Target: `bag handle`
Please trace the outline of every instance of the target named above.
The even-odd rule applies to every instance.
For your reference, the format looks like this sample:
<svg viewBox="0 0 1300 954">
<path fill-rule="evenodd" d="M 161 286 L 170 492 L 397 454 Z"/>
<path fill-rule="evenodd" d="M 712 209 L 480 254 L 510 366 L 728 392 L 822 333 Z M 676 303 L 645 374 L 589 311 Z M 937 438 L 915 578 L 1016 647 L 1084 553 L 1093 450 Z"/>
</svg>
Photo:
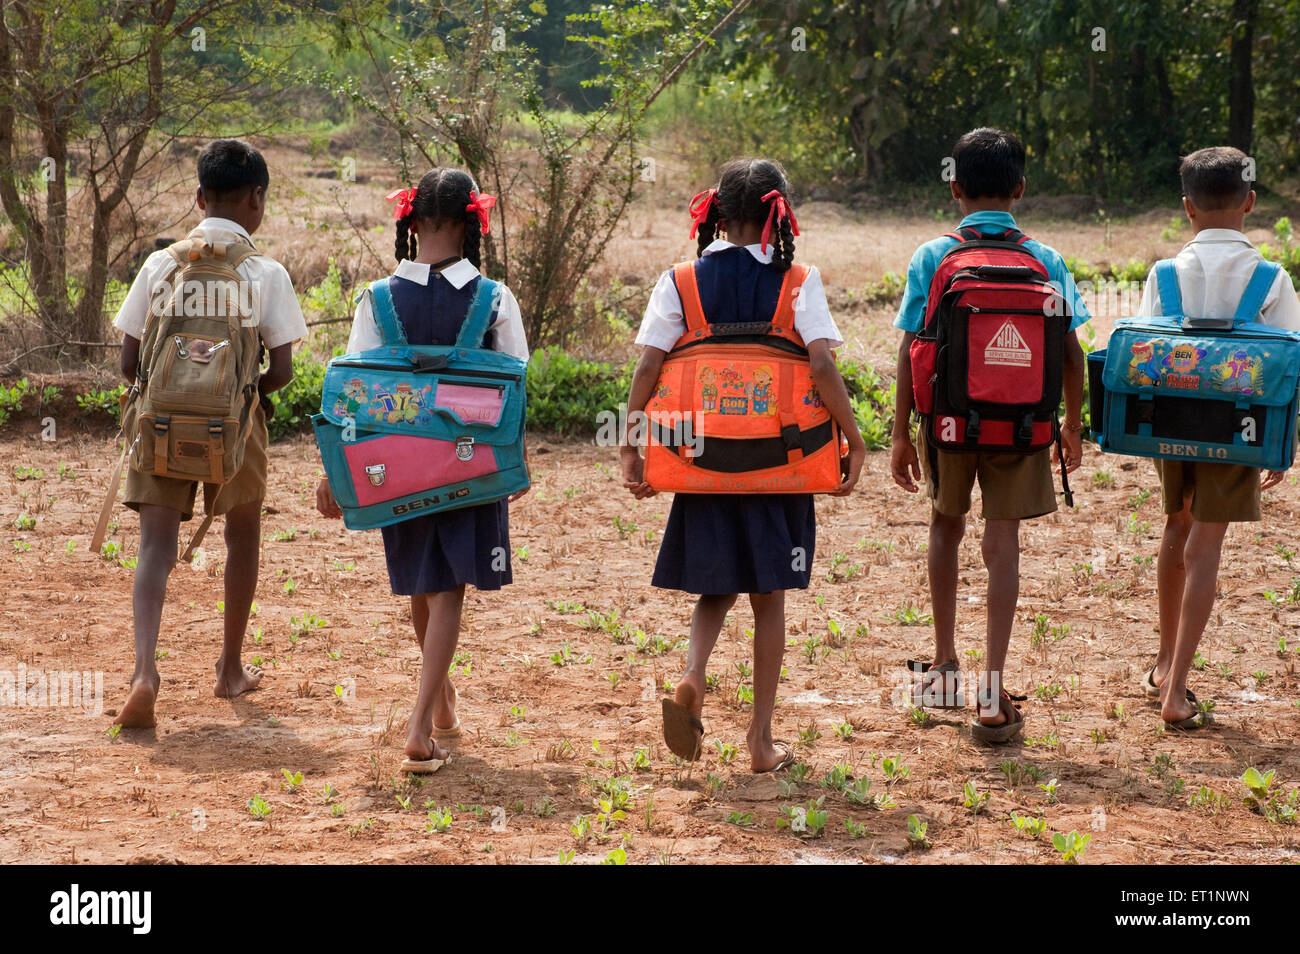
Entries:
<svg viewBox="0 0 1300 954">
<path fill-rule="evenodd" d="M 1277 263 L 1261 260 L 1256 266 L 1238 304 L 1233 320 L 1234 325 L 1252 321 L 1257 318 L 1281 268 Z"/>
<path fill-rule="evenodd" d="M 1176 270 L 1172 259 L 1165 259 L 1157 262 L 1153 269 L 1155 275 L 1161 303 L 1161 312 L 1163 317 L 1181 316 L 1183 312 L 1181 293 Z"/>
<path fill-rule="evenodd" d="M 367 293 L 370 297 L 372 314 L 383 345 L 391 348 L 408 344 L 403 327 L 399 321 L 393 301 L 388 277 L 371 282 L 367 289 Z"/>
<path fill-rule="evenodd" d="M 455 347 L 471 349 L 480 349 L 490 326 L 497 313 L 499 305 L 500 283 L 490 279 L 485 276 L 480 277 L 455 342 Z"/>
</svg>

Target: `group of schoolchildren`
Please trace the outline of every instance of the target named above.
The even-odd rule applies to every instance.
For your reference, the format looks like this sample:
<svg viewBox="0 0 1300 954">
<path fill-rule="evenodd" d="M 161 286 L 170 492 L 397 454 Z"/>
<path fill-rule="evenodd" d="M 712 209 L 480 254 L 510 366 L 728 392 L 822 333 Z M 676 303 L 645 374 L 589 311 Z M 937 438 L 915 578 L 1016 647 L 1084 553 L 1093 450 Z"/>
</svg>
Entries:
<svg viewBox="0 0 1300 954">
<path fill-rule="evenodd" d="M 915 429 L 911 345 L 924 326 L 934 270 L 962 234 L 997 235 L 1016 229 L 1013 208 L 1025 193 L 1025 147 L 1011 133 L 980 127 L 956 141 L 951 192 L 963 215 L 957 232 L 923 244 L 912 257 L 896 325 L 902 332 L 890 470 L 896 484 L 914 494 L 924 486 L 932 504 L 927 557 L 935 635 L 933 659 L 908 663 L 916 702 L 954 709 L 967 703 L 955 639 L 959 550 L 977 481 L 983 505 L 982 556 L 988 571 L 986 642 L 970 732 L 981 743 L 1010 742 L 1024 727 L 1024 717 L 1002 680 L 1019 594 L 1020 522 L 1056 511 L 1052 463 L 1071 473 L 1081 462 L 1085 357 L 1075 334 L 1091 318 L 1062 257 L 1049 246 L 1022 239 L 1069 307 L 1062 376 L 1065 416 L 1056 446 L 1031 453 L 961 453 L 935 446 L 924 425 Z M 673 501 L 650 583 L 696 595 L 685 671 L 663 703 L 664 740 L 675 755 L 688 760 L 700 757 L 708 661 L 730 609 L 746 593 L 754 614 L 753 712 L 747 739 L 752 772 L 776 772 L 793 764 L 793 745 L 773 738 L 772 719 L 786 638 L 785 591 L 808 587 L 817 533 L 812 494 L 678 493 Z M 417 516 L 381 530 L 393 594 L 410 596 L 412 622 L 423 657 L 417 700 L 408 720 L 403 769 L 415 773 L 434 772 L 451 758 L 445 743 L 460 733 L 457 695 L 448 672 L 459 637 L 465 586 L 494 591 L 511 582 L 508 507 L 508 500 Z M 1260 520 L 1260 494 L 1284 475 L 1220 462 L 1156 461 L 1167 521 L 1158 557 L 1159 647 L 1139 686 L 1171 728 L 1200 729 L 1213 719 L 1187 686 L 1188 674 L 1213 606 L 1222 545 L 1229 522 Z M 764 322 L 775 312 L 782 275 L 793 263 L 797 230 L 784 171 L 775 160 L 737 159 L 691 205 L 691 234 L 699 239 L 694 271 L 701 306 L 709 324 Z M 216 668 L 216 695 L 230 698 L 258 687 L 262 671 L 242 663 L 241 650 L 258 572 L 261 506 L 266 486 L 268 396 L 290 380 L 289 347 L 307 334 L 302 314 L 284 268 L 261 252 L 243 259 L 238 273 L 260 289 L 251 323 L 268 355 L 242 469 L 219 489 L 205 483 L 205 511 L 226 516 L 224 643 Z M 387 282 L 408 343 L 419 345 L 453 344 L 480 276 L 480 244 L 492 202 L 465 171 L 446 167 L 427 173 L 415 187 L 393 192 L 397 267 Z M 1230 314 L 1261 255 L 1242 232 L 1255 200 L 1238 150 L 1214 146 L 1182 160 L 1183 207 L 1195 235 L 1174 260 L 1185 315 Z M 198 483 L 130 470 L 124 503 L 140 513 L 141 545 L 134 586 L 135 671 L 117 721 L 125 727 L 152 726 L 160 681 L 154 657 L 168 576 L 176 560 L 179 525 L 193 515 Z M 268 170 L 260 153 L 240 140 L 212 142 L 199 156 L 197 204 L 206 214 L 191 239 L 250 245 L 267 206 Z M 848 442 L 838 496 L 854 490 L 866 452 L 834 354 L 841 342 L 818 271 L 808 268 L 794 320 L 821 400 Z M 629 414 L 647 407 L 665 359 L 687 327 L 681 293 L 671 268 L 656 281 L 636 341 L 642 348 L 628 398 Z M 154 289 L 171 267 L 164 251 L 148 258 L 113 323 L 124 335 L 122 372 L 134 382 Z M 504 285 L 482 347 L 528 358 L 520 307 Z M 1287 273 L 1279 273 L 1257 321 L 1300 332 L 1300 301 Z M 639 500 L 657 492 L 645 479 L 642 450 L 625 440 L 620 449 L 623 485 Z M 357 307 L 347 351 L 378 347 L 379 339 L 367 297 Z M 341 516 L 329 484 L 323 477 L 315 495 L 322 515 Z M 1147 281 L 1140 314 L 1162 315 L 1159 291 Z"/>
</svg>

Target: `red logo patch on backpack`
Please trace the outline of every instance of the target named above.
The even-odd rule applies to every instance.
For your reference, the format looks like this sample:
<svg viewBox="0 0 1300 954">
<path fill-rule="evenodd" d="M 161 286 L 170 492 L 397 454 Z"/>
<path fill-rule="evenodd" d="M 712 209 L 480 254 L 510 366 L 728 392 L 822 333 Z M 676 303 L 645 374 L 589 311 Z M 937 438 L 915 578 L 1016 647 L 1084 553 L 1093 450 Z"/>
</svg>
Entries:
<svg viewBox="0 0 1300 954">
<path fill-rule="evenodd" d="M 916 409 L 926 418 L 927 436 L 934 447 L 950 451 L 1033 453 L 1049 446 L 1057 439 L 1057 410 L 1061 397 L 1065 346 L 1070 320 L 1069 309 L 1038 258 L 1023 247 L 1027 237 L 1015 229 L 989 236 L 965 227 L 948 235 L 958 241 L 943 257 L 931 281 L 924 327 L 910 347 Z"/>
</svg>

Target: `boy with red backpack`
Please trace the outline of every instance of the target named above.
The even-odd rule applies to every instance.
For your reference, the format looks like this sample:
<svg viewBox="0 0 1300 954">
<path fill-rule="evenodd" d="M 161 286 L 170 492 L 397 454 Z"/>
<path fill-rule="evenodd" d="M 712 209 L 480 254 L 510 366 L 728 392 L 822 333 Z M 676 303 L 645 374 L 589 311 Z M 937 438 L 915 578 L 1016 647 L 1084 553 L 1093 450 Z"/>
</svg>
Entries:
<svg viewBox="0 0 1300 954">
<path fill-rule="evenodd" d="M 266 491 L 269 395 L 292 380 L 291 346 L 308 333 L 291 280 L 284 267 L 255 248 L 250 237 L 259 227 L 266 209 L 269 175 L 263 155 L 244 141 L 227 139 L 210 142 L 199 155 L 197 205 L 207 215 L 185 240 L 148 256 L 113 322 L 123 336 L 121 371 L 131 386 L 124 396 L 122 426 L 125 448 L 95 534 L 94 549 L 101 543 L 124 464 L 127 470 L 124 504 L 139 513 L 141 539 L 133 592 L 135 663 L 128 696 L 115 721 L 126 728 L 151 727 L 160 681 L 155 656 L 168 577 L 177 560 L 179 524 L 192 518 L 199 483 L 204 485 L 205 516 L 186 553 L 187 559 L 214 516 L 225 514 L 224 642 L 216 667 L 214 695 L 231 698 L 258 687 L 262 670 L 241 661 L 242 642 L 257 582 L 262 500 Z M 269 352 L 269 368 L 261 371 L 262 350 Z"/>
<path fill-rule="evenodd" d="M 1023 727 L 1023 717 L 1001 681 L 1019 590 L 1019 521 L 1056 511 L 1050 454 L 1062 463 L 1062 482 L 1081 462 L 1081 415 L 1085 361 L 1075 330 L 1090 318 L 1061 255 L 1020 233 L 1010 210 L 1025 194 L 1025 148 L 1016 135 L 981 127 L 963 135 L 954 146 L 955 175 L 949 187 L 964 216 L 956 231 L 922 245 L 912 257 L 896 326 L 902 328 L 891 466 L 894 481 L 911 493 L 924 475 L 932 505 L 927 562 L 937 645 L 932 663 L 907 663 L 919 681 L 917 702 L 941 708 L 960 708 L 960 671 L 954 639 L 959 548 L 975 482 L 980 484 L 985 525 L 981 549 L 988 572 L 986 670 L 981 676 L 972 737 L 987 744 L 1010 741 Z M 921 415 L 915 447 L 911 435 L 912 411 Z M 1056 414 L 1064 388 L 1065 422 L 1058 425 Z"/>
</svg>

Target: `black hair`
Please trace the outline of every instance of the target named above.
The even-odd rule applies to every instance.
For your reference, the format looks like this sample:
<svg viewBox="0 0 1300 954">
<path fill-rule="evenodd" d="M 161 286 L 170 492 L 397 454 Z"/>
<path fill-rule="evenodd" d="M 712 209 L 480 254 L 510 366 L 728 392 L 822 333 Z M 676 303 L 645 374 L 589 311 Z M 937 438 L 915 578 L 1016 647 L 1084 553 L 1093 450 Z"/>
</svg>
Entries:
<svg viewBox="0 0 1300 954">
<path fill-rule="evenodd" d="M 439 225 L 444 222 L 464 222 L 465 232 L 461 255 L 477 268 L 480 264 L 481 228 L 477 213 L 467 210 L 473 192 L 479 191 L 473 179 L 466 171 L 455 168 L 436 168 L 425 174 L 417 185 L 411 212 L 397 220 L 395 254 L 398 261 L 405 259 L 414 260 L 417 253 L 417 240 L 412 227 L 416 219 Z"/>
<path fill-rule="evenodd" d="M 716 192 L 705 220 L 699 227 L 697 256 L 702 255 L 706 247 L 717 238 L 720 222 L 764 224 L 770 214 L 771 203 L 762 201 L 763 196 L 776 189 L 789 204 L 789 186 L 784 169 L 777 161 L 760 158 L 738 158 L 728 162 L 721 168 Z M 789 269 L 794 257 L 794 237 L 790 216 L 779 220 L 771 238 L 773 252 L 772 263 L 776 269 L 783 272 Z"/>
<path fill-rule="evenodd" d="M 240 198 L 244 192 L 259 188 L 266 189 L 269 185 L 269 174 L 266 161 L 258 150 L 245 141 L 236 139 L 218 139 L 207 144 L 200 153 L 197 164 L 197 170 L 199 185 L 208 201 L 222 201 Z"/>
<path fill-rule="evenodd" d="M 1007 199 L 1011 197 L 1024 177 L 1026 161 L 1026 149 L 1022 141 L 1014 134 L 998 129 L 982 127 L 970 131 L 961 136 L 953 147 L 952 154 L 955 164 L 955 178 L 965 196 L 970 199 L 991 198 Z"/>
<path fill-rule="evenodd" d="M 1251 190 L 1253 184 L 1246 174 L 1249 158 L 1245 153 L 1235 147 L 1220 146 L 1201 149 L 1183 158 L 1179 170 L 1184 194 L 1198 210 L 1215 211 L 1242 205 Z"/>
</svg>

